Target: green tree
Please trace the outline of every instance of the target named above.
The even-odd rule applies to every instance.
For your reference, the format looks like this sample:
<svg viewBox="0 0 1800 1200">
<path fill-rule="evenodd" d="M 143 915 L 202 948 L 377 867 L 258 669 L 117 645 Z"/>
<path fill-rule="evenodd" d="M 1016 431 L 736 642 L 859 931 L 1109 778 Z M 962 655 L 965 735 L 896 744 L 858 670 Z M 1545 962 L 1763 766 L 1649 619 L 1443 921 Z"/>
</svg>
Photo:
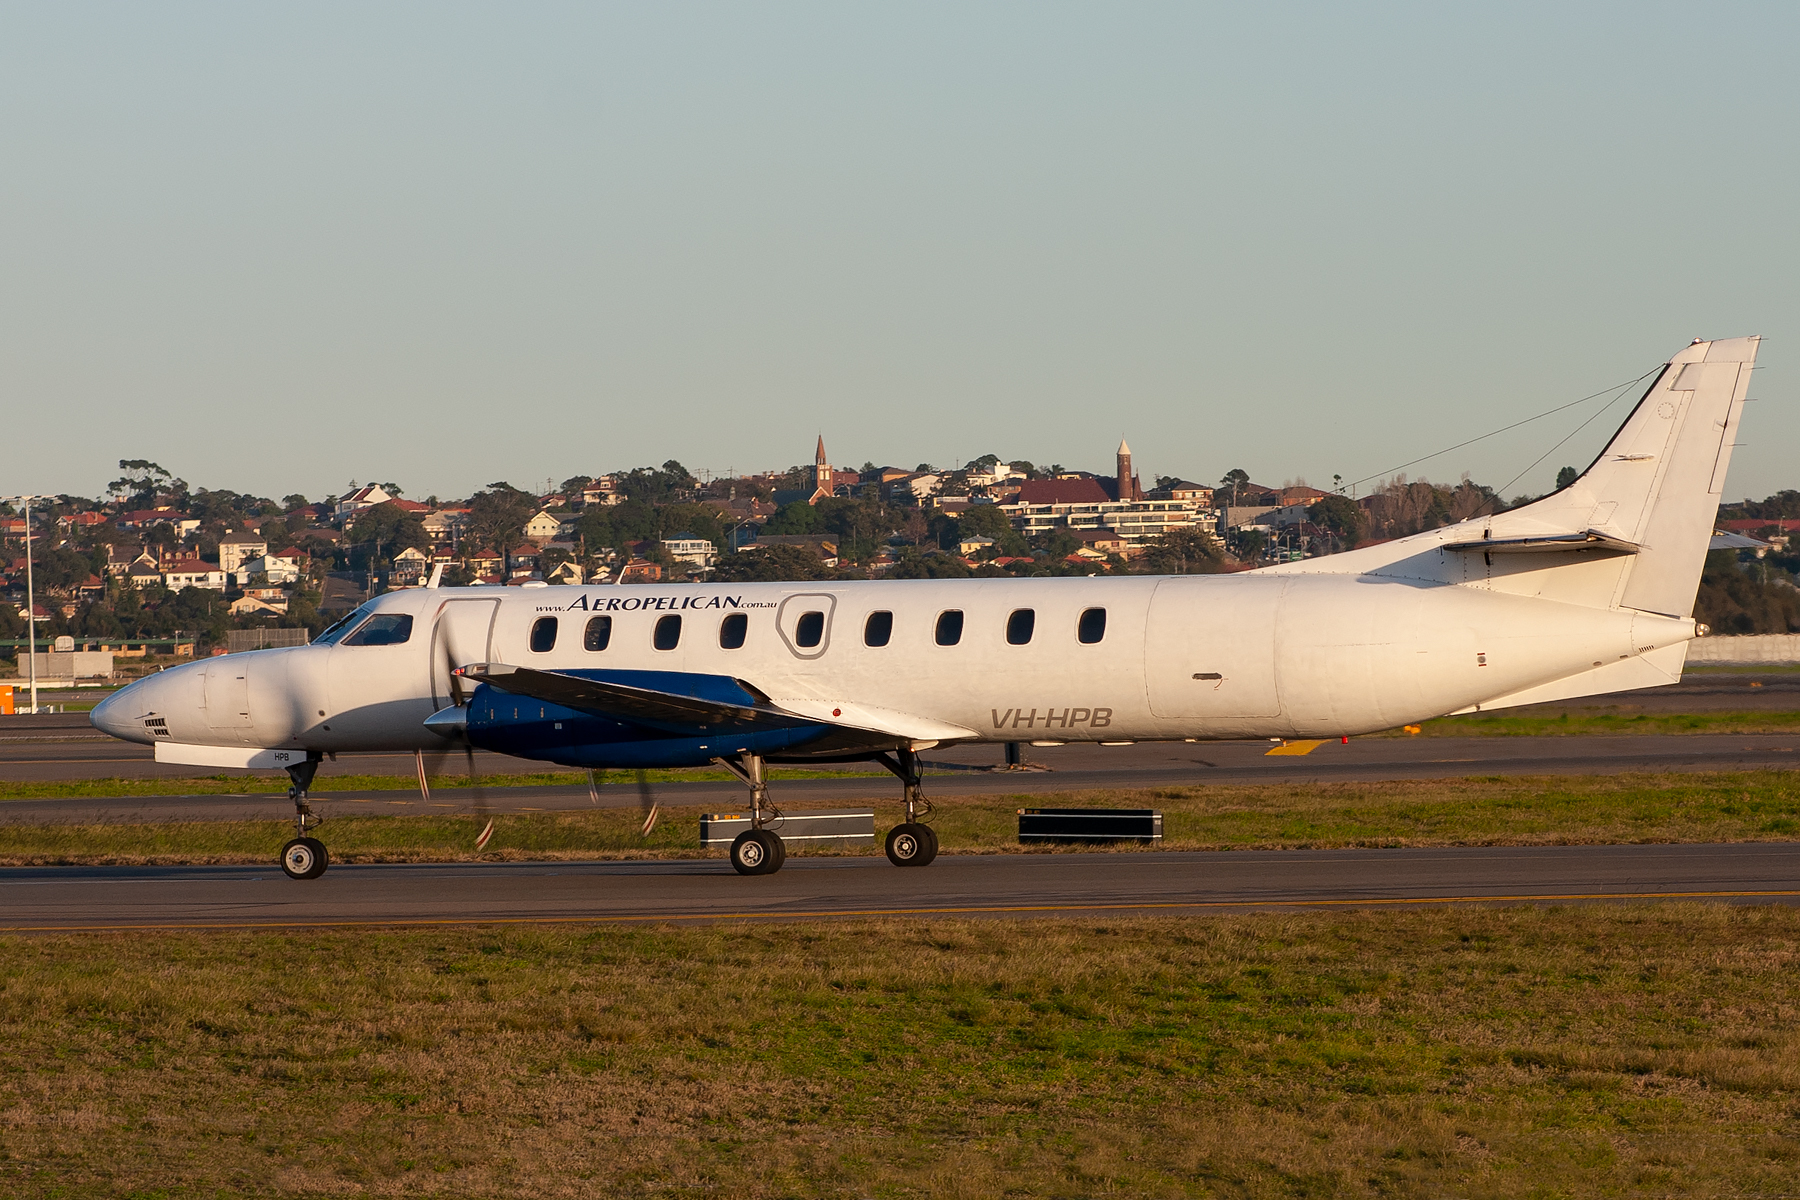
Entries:
<svg viewBox="0 0 1800 1200">
<path fill-rule="evenodd" d="M 774 535 L 803 535 L 819 533 L 825 530 L 824 516 L 818 509 L 804 501 L 794 501 L 782 507 L 763 525 L 762 533 Z"/>
<path fill-rule="evenodd" d="M 505 482 L 490 483 L 486 490 L 476 493 L 470 500 L 471 532 L 478 541 L 502 553 L 508 553 L 525 541 L 523 526 L 536 511 L 536 497 Z"/>
<path fill-rule="evenodd" d="M 817 580 L 831 578 L 832 574 L 815 553 L 805 547 L 777 545 L 752 552 L 730 555 L 720 560 L 711 577 L 715 582 L 756 582 Z"/>
<path fill-rule="evenodd" d="M 1209 574 L 1219 572 L 1223 566 L 1223 558 L 1217 542 L 1203 531 L 1189 528 L 1169 531 L 1149 544 L 1138 564 L 1140 571 L 1153 574 Z"/>
<path fill-rule="evenodd" d="M 1560 490 L 1574 483 L 1579 476 L 1579 472 L 1573 466 L 1566 466 L 1560 469 L 1556 477 L 1556 488 Z"/>
<path fill-rule="evenodd" d="M 1343 548 L 1353 547 L 1362 537 L 1364 526 L 1364 516 L 1358 505 L 1347 497 L 1340 495 L 1328 495 L 1310 506 L 1307 511 L 1308 519 L 1314 524 L 1332 534 Z"/>
</svg>

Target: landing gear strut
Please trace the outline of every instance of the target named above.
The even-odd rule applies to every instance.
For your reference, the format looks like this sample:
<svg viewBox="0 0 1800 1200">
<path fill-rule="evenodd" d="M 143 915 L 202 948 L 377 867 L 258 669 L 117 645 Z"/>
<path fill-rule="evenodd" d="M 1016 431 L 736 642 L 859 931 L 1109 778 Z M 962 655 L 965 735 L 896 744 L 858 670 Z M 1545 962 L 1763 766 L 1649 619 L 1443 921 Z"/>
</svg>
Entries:
<svg viewBox="0 0 1800 1200">
<path fill-rule="evenodd" d="M 923 794 L 921 777 L 916 752 L 902 748 L 891 754 L 878 755 L 878 761 L 902 782 L 904 791 L 905 821 L 891 829 L 885 845 L 886 856 L 896 867 L 922 867 L 933 861 L 939 849 L 938 838 L 934 830 L 922 820 L 933 808 Z"/>
<path fill-rule="evenodd" d="M 744 753 L 727 758 L 723 757 L 716 760 L 740 779 L 749 787 L 751 795 L 751 828 L 737 836 L 730 849 L 730 860 L 735 870 L 744 875 L 770 874 L 779 870 L 785 861 L 785 843 L 781 837 L 763 826 L 772 816 L 779 817 L 779 812 L 769 805 L 763 757 L 755 754 Z"/>
<path fill-rule="evenodd" d="M 295 807 L 296 836 L 283 847 L 280 860 L 283 871 L 291 878 L 303 880 L 317 879 L 328 867 L 328 856 L 324 843 L 308 835 L 322 820 L 311 811 L 306 797 L 322 756 L 310 751 L 305 761 L 289 766 L 290 784 L 289 796 Z"/>
</svg>

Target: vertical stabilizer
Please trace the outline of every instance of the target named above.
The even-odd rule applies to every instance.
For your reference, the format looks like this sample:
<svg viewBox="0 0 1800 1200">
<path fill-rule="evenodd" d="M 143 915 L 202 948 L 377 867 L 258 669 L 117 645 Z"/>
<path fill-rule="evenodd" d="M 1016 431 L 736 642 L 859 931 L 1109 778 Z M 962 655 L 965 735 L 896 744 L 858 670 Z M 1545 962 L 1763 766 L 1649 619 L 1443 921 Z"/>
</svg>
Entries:
<svg viewBox="0 0 1800 1200">
<path fill-rule="evenodd" d="M 1588 530 L 1638 545 L 1615 601 L 1616 606 L 1681 618 L 1691 615 L 1759 342 L 1756 336 L 1709 342 L 1699 340 L 1675 355 L 1594 463 L 1570 486 L 1542 500 L 1496 517 L 1491 524 L 1494 537 Z"/>
</svg>

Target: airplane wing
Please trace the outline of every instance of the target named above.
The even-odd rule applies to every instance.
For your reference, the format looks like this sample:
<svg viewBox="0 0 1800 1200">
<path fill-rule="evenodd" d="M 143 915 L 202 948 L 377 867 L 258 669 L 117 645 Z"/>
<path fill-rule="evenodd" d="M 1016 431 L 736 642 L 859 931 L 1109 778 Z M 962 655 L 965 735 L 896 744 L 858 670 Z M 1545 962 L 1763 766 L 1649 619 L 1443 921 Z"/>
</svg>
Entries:
<svg viewBox="0 0 1800 1200">
<path fill-rule="evenodd" d="M 675 733 L 702 733 L 720 729 L 757 730 L 818 726 L 830 731 L 814 753 L 843 753 L 865 748 L 924 747 L 941 742 L 980 736 L 974 730 L 896 710 L 811 698 L 774 702 L 747 682 L 728 677 L 671 672 L 606 671 L 560 672 L 491 663 L 460 668 L 458 674 L 502 691 L 613 719 L 651 725 Z"/>
<path fill-rule="evenodd" d="M 703 730 L 724 726 L 773 728 L 811 723 L 805 719 L 766 705 L 766 700 L 724 676 L 691 676 L 671 678 L 675 673 L 653 672 L 611 672 L 613 676 L 654 675 L 661 687 L 651 687 L 614 678 L 599 678 L 594 671 L 580 675 L 485 662 L 457 669 L 456 674 L 516 695 L 521 695 L 610 718 Z M 671 683 L 689 682 L 686 690 L 671 690 Z"/>
</svg>

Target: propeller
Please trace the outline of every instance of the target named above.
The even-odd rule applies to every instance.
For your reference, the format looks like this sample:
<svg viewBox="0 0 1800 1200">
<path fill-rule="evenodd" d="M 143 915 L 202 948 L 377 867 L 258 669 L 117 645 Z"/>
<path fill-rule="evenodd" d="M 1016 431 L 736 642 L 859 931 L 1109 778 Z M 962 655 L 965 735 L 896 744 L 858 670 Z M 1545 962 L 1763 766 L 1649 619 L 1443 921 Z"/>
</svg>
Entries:
<svg viewBox="0 0 1800 1200">
<path fill-rule="evenodd" d="M 450 735 L 461 742 L 468 787 L 472 794 L 474 816 L 485 823 L 475 842 L 477 852 L 485 849 L 494 834 L 495 820 L 489 810 L 485 793 L 476 770 L 474 748 L 467 736 L 466 729 L 459 729 Z M 441 631 L 449 693 L 454 707 L 463 708 L 468 704 L 465 682 L 452 644 L 449 624 L 440 616 L 438 627 Z M 421 750 L 417 756 L 421 792 L 428 803 L 430 796 L 427 781 L 426 754 Z M 435 764 L 440 774 L 452 751 L 447 748 L 432 754 Z"/>
<path fill-rule="evenodd" d="M 640 768 L 636 773 L 641 809 L 645 815 L 641 835 L 647 838 L 655 827 L 659 813 L 659 804 L 653 790 L 646 770 Z"/>
</svg>

